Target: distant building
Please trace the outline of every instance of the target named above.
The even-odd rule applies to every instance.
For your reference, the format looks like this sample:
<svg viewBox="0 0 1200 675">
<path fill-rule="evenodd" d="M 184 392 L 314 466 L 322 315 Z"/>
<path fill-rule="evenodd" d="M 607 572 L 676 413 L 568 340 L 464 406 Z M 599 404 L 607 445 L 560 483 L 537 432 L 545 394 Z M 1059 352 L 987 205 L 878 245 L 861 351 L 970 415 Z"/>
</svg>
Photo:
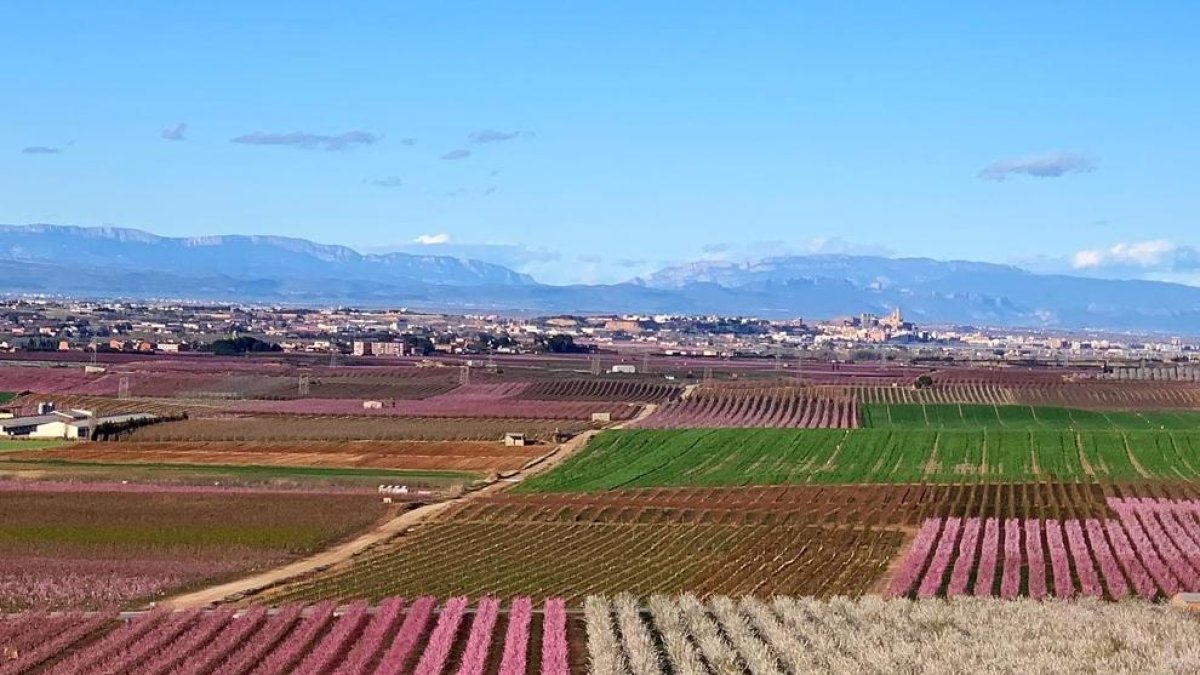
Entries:
<svg viewBox="0 0 1200 675">
<path fill-rule="evenodd" d="M 514 447 L 526 446 L 526 439 L 525 434 L 510 432 L 504 434 L 503 442 L 505 446 Z"/>
<path fill-rule="evenodd" d="M 878 320 L 878 325 L 882 327 L 896 331 L 908 329 L 912 329 L 912 324 L 904 321 L 900 308 L 897 308 L 886 317 L 882 319 Z"/>
<path fill-rule="evenodd" d="M 401 342 L 391 342 L 365 341 L 357 340 L 352 342 L 352 355 L 357 356 L 405 356 L 405 345 Z"/>
<path fill-rule="evenodd" d="M 23 417 L 16 417 L 0 420 L 0 436 L 13 438 L 86 440 L 90 438 L 93 428 L 107 424 L 120 424 L 158 419 L 155 415 L 143 413 L 97 417 L 89 410 L 71 410 L 69 411 L 51 411 L 46 414 Z"/>
<path fill-rule="evenodd" d="M 641 332 L 641 326 L 637 321 L 627 320 L 610 320 L 605 322 L 603 329 L 610 332 L 617 332 L 636 333 Z"/>
<path fill-rule="evenodd" d="M 638 371 L 635 365 L 616 364 L 610 367 L 609 372 L 615 374 L 634 374 Z"/>
</svg>

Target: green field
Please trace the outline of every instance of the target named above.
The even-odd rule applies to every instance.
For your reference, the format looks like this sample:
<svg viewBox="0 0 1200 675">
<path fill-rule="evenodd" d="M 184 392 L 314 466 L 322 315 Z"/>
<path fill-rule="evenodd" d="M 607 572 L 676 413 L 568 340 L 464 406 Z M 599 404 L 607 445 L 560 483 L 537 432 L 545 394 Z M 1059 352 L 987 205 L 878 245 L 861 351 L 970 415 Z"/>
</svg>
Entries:
<svg viewBox="0 0 1200 675">
<path fill-rule="evenodd" d="M 1040 429 L 1115 430 L 1200 430 L 1200 413 L 1159 411 L 1145 412 L 1105 412 L 1053 407 L 936 404 L 868 404 L 860 407 L 861 424 L 867 428 L 909 429 L 918 428 L 990 428 L 1036 430 Z"/>
<path fill-rule="evenodd" d="M 0 439 L 0 453 L 9 452 L 15 452 L 39 450 L 61 447 L 69 442 L 61 440 L 22 440 Z"/>
<path fill-rule="evenodd" d="M 1184 480 L 1200 479 L 1200 432 L 978 429 L 872 429 L 848 430 L 740 429 L 667 430 L 609 430 L 597 436 L 584 449 L 555 469 L 516 486 L 520 492 L 573 492 L 633 487 L 774 485 L 807 483 L 1014 482 L 1056 479 L 1081 481 L 1161 479 Z"/>
</svg>

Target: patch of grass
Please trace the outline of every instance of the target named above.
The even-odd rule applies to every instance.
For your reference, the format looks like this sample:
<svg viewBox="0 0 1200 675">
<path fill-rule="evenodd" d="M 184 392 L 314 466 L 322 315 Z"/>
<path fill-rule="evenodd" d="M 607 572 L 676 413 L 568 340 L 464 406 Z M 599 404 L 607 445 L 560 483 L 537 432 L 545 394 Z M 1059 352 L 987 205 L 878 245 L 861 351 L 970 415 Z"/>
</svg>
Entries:
<svg viewBox="0 0 1200 675">
<path fill-rule="evenodd" d="M 62 447 L 71 441 L 57 440 L 26 440 L 0 439 L 0 453 L 9 452 L 15 452 L 41 450 Z"/>
</svg>

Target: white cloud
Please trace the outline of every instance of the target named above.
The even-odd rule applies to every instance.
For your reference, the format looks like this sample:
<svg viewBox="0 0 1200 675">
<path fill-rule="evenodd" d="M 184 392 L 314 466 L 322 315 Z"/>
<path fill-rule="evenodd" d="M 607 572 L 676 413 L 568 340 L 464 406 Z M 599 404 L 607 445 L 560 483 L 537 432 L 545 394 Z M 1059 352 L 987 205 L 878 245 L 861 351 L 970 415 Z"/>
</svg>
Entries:
<svg viewBox="0 0 1200 675">
<path fill-rule="evenodd" d="M 1179 246 L 1167 240 L 1151 240 L 1142 242 L 1118 243 L 1106 249 L 1084 249 L 1076 252 L 1072 257 L 1072 266 L 1078 270 L 1085 270 L 1112 267 L 1153 269 L 1174 265 L 1182 253 L 1186 260 L 1191 249 Z"/>
<path fill-rule="evenodd" d="M 434 234 L 423 234 L 414 239 L 415 243 L 422 245 L 440 245 L 449 243 L 451 239 L 450 235 L 446 233 L 438 233 Z"/>
<path fill-rule="evenodd" d="M 188 124 L 181 122 L 165 128 L 161 131 L 160 135 L 163 140 L 174 141 L 184 141 L 186 138 L 186 133 Z"/>
<path fill-rule="evenodd" d="M 281 133 L 258 131 L 233 138 L 232 142 L 241 144 L 265 146 L 287 146 L 306 150 L 321 149 L 328 151 L 344 151 L 358 145 L 371 145 L 380 141 L 383 137 L 374 133 L 358 130 L 354 130 L 334 135 L 309 133 L 300 131 Z"/>
<path fill-rule="evenodd" d="M 1096 170 L 1098 163 L 1094 157 L 1081 153 L 1060 151 L 1014 159 L 999 160 L 982 169 L 978 175 L 979 179 L 1001 182 L 1014 175 L 1024 175 L 1036 178 L 1057 178 L 1065 175 L 1087 173 Z"/>
</svg>

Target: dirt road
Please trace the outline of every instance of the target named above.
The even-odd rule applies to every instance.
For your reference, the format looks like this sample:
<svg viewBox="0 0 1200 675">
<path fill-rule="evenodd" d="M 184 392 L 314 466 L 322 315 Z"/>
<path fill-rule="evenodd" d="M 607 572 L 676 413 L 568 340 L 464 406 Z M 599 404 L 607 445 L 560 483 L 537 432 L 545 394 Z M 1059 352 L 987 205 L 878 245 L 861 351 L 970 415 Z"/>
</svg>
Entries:
<svg viewBox="0 0 1200 675">
<path fill-rule="evenodd" d="M 319 570 L 344 561 L 373 546 L 387 541 L 416 525 L 435 517 L 453 507 L 503 490 L 519 481 L 555 467 L 585 445 L 599 430 L 589 430 L 573 437 L 536 462 L 523 468 L 515 474 L 453 499 L 423 506 L 410 510 L 351 540 L 311 556 L 262 573 L 163 600 L 157 606 L 179 609 L 204 607 L 216 604 L 234 596 L 241 596 L 257 592 L 291 578 Z M 648 404 L 633 418 L 610 428 L 622 428 L 626 424 L 643 419 L 657 410 L 657 404 Z"/>
</svg>

